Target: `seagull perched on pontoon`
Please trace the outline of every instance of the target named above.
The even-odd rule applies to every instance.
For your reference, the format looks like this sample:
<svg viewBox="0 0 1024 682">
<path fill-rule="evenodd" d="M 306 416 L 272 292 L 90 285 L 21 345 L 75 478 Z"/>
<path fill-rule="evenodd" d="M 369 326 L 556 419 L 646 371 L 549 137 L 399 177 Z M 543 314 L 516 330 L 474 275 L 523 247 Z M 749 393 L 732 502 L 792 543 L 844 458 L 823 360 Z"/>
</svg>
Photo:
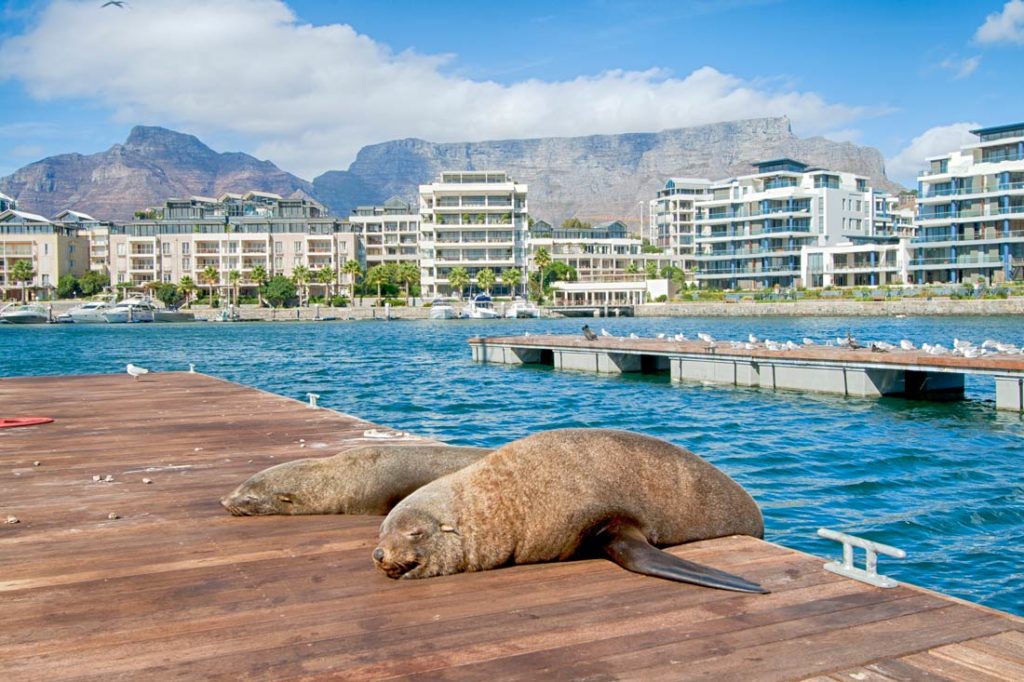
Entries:
<svg viewBox="0 0 1024 682">
<path fill-rule="evenodd" d="M 612 337 L 613 335 L 604 328 L 600 328 L 600 335 L 604 337 Z"/>
<path fill-rule="evenodd" d="M 145 368 L 137 366 L 129 362 L 126 367 L 127 373 L 131 376 L 136 380 L 141 376 L 149 373 L 149 370 Z"/>
<path fill-rule="evenodd" d="M 639 339 L 640 337 L 635 333 L 631 332 L 629 335 L 629 338 L 632 339 Z"/>
<path fill-rule="evenodd" d="M 701 332 L 697 334 L 698 339 L 706 343 L 711 344 L 715 344 L 715 339 L 711 335 Z"/>
<path fill-rule="evenodd" d="M 907 350 L 907 351 L 916 349 L 914 344 L 910 340 L 906 339 L 902 339 L 899 343 L 899 347 L 903 350 Z"/>
<path fill-rule="evenodd" d="M 815 345 L 815 344 L 814 340 L 808 337 L 804 337 L 802 340 L 803 345 L 808 346 Z"/>
<path fill-rule="evenodd" d="M 590 329 L 589 325 L 585 324 L 582 328 L 583 334 L 587 341 L 591 341 L 595 340 L 599 337 Z"/>
</svg>

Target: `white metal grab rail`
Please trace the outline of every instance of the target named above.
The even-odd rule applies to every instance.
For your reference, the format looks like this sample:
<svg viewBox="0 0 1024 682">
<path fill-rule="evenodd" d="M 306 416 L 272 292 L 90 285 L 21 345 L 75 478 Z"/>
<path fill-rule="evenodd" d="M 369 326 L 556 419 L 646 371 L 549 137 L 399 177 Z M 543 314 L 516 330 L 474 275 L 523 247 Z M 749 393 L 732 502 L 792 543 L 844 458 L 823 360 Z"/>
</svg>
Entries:
<svg viewBox="0 0 1024 682">
<path fill-rule="evenodd" d="M 834 573 L 883 588 L 892 588 L 899 585 L 898 581 L 877 573 L 877 554 L 883 554 L 901 559 L 907 557 L 904 550 L 836 531 L 821 528 L 817 532 L 820 537 L 843 543 L 843 560 L 830 562 L 823 565 L 825 569 Z M 865 551 L 865 568 L 860 568 L 854 565 L 854 547 L 859 547 Z"/>
</svg>

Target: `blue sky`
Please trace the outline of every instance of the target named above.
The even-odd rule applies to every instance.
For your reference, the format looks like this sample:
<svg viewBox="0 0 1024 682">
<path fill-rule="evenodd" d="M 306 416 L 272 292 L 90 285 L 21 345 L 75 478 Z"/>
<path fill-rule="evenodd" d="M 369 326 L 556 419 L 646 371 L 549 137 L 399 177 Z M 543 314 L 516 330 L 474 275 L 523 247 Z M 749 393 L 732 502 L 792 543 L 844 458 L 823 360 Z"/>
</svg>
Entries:
<svg viewBox="0 0 1024 682">
<path fill-rule="evenodd" d="M 219 151 L 246 151 L 308 179 L 326 170 L 346 167 L 361 146 L 403 136 L 447 141 L 659 130 L 720 120 L 788 114 L 798 136 L 820 135 L 878 147 L 886 156 L 891 177 L 910 185 L 922 158 L 958 146 L 972 126 L 1024 121 L 1024 91 L 1019 85 L 1024 59 L 1024 0 L 963 2 L 821 2 L 746 0 L 650 2 L 608 1 L 487 3 L 432 2 L 314 2 L 310 0 L 128 0 L 126 9 L 101 8 L 102 1 L 4 2 L 0 36 L 0 176 L 47 155 L 66 152 L 93 153 L 123 141 L 133 124 L 161 125 L 196 135 Z"/>
</svg>

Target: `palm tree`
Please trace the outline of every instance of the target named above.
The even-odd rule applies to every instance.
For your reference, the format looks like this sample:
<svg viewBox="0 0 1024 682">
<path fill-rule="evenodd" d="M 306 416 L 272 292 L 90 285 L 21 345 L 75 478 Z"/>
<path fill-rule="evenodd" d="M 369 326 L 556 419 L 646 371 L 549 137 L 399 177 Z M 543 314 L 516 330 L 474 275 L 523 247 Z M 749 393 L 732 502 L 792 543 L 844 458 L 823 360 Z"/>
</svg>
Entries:
<svg viewBox="0 0 1024 682">
<path fill-rule="evenodd" d="M 337 279 L 337 274 L 334 268 L 329 266 L 325 266 L 316 272 L 316 278 L 317 282 L 323 285 L 325 289 L 324 298 L 325 303 L 329 302 L 328 299 L 332 296 Z"/>
<path fill-rule="evenodd" d="M 626 267 L 625 272 L 628 274 L 638 274 L 639 270 L 638 266 L 636 262 L 630 262 L 628 266 Z"/>
<path fill-rule="evenodd" d="M 268 281 L 268 273 L 266 268 L 263 264 L 258 264 L 252 268 L 250 275 L 250 280 L 256 284 L 258 302 L 261 307 L 263 305 L 262 288 L 264 284 Z"/>
<path fill-rule="evenodd" d="M 398 268 L 398 278 L 400 283 L 404 286 L 407 304 L 409 303 L 412 285 L 419 283 L 420 277 L 420 270 L 416 263 L 412 262 L 402 262 Z"/>
<path fill-rule="evenodd" d="M 213 307 L 214 289 L 215 285 L 219 284 L 220 278 L 219 272 L 216 266 L 212 265 L 208 265 L 200 274 L 200 279 L 208 285 L 210 290 L 209 299 L 208 304 Z"/>
<path fill-rule="evenodd" d="M 310 278 L 310 272 L 307 266 L 302 265 L 298 265 L 293 268 L 292 280 L 293 280 L 299 290 L 300 297 L 299 306 L 303 306 L 303 299 L 308 292 L 306 290 L 306 286 Z"/>
<path fill-rule="evenodd" d="M 358 278 L 362 275 L 362 269 L 358 261 L 353 259 L 354 260 L 349 260 L 343 265 L 342 270 L 343 273 L 349 275 L 351 279 L 351 294 L 350 299 L 354 306 L 355 296 L 355 289 Z"/>
<path fill-rule="evenodd" d="M 456 266 L 449 273 L 448 278 L 450 286 L 458 290 L 460 299 L 461 299 L 463 290 L 470 282 L 470 277 L 467 270 L 464 267 Z"/>
<path fill-rule="evenodd" d="M 543 301 L 544 285 L 544 270 L 552 263 L 550 255 L 546 249 L 541 247 L 534 253 L 534 261 L 538 268 L 539 272 L 539 283 L 538 302 Z"/>
<path fill-rule="evenodd" d="M 656 279 L 658 276 L 658 267 L 656 261 L 648 261 L 645 265 L 645 275 L 646 279 Z"/>
<path fill-rule="evenodd" d="M 28 289 L 26 284 L 32 281 L 37 273 L 33 270 L 31 261 L 27 260 L 18 260 L 11 269 L 10 279 L 14 282 L 21 283 L 23 303 L 27 303 L 27 297 Z"/>
<path fill-rule="evenodd" d="M 504 285 L 508 286 L 513 297 L 516 295 L 516 288 L 521 280 L 521 271 L 515 268 L 507 268 L 501 274 L 501 280 Z"/>
<path fill-rule="evenodd" d="M 228 275 L 228 281 L 230 282 L 234 299 L 234 304 L 236 307 L 239 303 L 239 291 L 242 274 L 236 270 L 231 270 Z"/>
<path fill-rule="evenodd" d="M 493 270 L 489 268 L 484 268 L 477 273 L 477 280 L 478 284 L 489 296 L 490 290 L 494 285 L 496 280 L 496 276 Z"/>
<path fill-rule="evenodd" d="M 188 275 L 184 275 L 180 280 L 178 287 L 185 297 L 186 299 L 186 307 L 190 307 L 191 304 L 192 294 L 196 291 L 197 287 L 193 279 Z"/>
<path fill-rule="evenodd" d="M 378 264 L 368 270 L 365 277 L 365 283 L 371 286 L 376 286 L 377 290 L 377 301 L 380 302 L 382 286 L 389 281 L 388 273 L 384 265 Z"/>
</svg>

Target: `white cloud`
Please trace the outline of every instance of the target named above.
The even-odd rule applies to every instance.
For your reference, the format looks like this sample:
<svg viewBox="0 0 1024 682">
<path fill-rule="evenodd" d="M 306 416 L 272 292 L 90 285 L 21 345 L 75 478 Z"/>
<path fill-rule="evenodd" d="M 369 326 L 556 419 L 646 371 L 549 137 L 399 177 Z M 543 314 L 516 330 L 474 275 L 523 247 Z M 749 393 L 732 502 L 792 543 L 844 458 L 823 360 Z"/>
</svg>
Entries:
<svg viewBox="0 0 1024 682">
<path fill-rule="evenodd" d="M 962 122 L 949 125 L 933 127 L 916 137 L 893 157 L 887 160 L 886 169 L 889 177 L 908 186 L 915 187 L 918 174 L 926 168 L 926 157 L 936 156 L 957 150 L 963 145 L 976 141 L 976 137 L 970 134 L 970 130 L 980 128 L 980 124 L 973 122 Z"/>
<path fill-rule="evenodd" d="M 968 58 L 951 57 L 944 60 L 938 64 L 939 67 L 952 72 L 954 80 L 964 79 L 974 73 L 981 64 L 981 55 L 976 55 Z"/>
<path fill-rule="evenodd" d="M 348 164 L 362 145 L 396 138 L 421 137 L 435 142 L 647 131 L 743 118 L 788 115 L 801 135 L 837 130 L 881 110 L 828 102 L 818 95 L 766 80 L 750 81 L 704 66 L 681 78 L 660 71 L 614 71 L 557 82 L 529 80 L 508 84 L 471 80 L 444 72 L 451 56 L 393 52 L 347 25 L 302 25 L 281 0 L 151 0 L 131 4 L 131 11 L 99 8 L 96 3 L 59 0 L 43 11 L 30 31 L 0 44 L 0 73 L 15 74 L 38 99 L 82 98 L 111 107 L 121 122 L 168 125 L 208 138 L 222 134 L 252 141 L 248 151 L 306 177 Z"/>
<path fill-rule="evenodd" d="M 974 38 L 978 43 L 991 44 L 1007 42 L 1009 43 L 1024 44 L 1024 0 L 1009 0 L 1000 12 L 996 12 L 988 15 L 984 24 L 977 29 Z"/>
</svg>

